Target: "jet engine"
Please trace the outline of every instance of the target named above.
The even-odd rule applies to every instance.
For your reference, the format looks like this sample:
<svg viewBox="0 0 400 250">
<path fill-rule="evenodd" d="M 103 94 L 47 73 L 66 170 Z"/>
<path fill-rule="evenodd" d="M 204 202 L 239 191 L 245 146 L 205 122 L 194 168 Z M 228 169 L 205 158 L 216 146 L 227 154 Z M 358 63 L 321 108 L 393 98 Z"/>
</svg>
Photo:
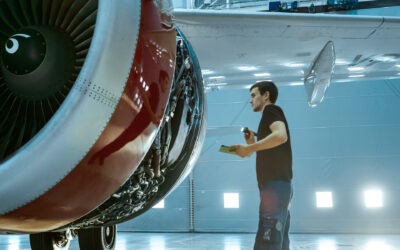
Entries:
<svg viewBox="0 0 400 250">
<path fill-rule="evenodd" d="M 206 111 L 202 76 L 196 56 L 189 42 L 173 22 L 171 0 L 62 0 L 2 0 L 0 4 L 0 195 L 0 233 L 29 233 L 32 249 L 68 249 L 71 238 L 78 235 L 80 249 L 114 249 L 116 236 L 116 224 L 129 220 L 145 212 L 171 192 L 190 172 L 199 155 L 205 134 Z"/>
</svg>

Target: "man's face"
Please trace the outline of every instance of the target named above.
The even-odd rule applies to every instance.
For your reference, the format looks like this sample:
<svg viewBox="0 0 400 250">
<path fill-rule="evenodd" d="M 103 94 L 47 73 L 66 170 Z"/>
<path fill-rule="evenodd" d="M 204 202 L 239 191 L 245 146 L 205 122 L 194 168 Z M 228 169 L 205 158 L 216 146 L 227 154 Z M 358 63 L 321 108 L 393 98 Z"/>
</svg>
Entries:
<svg viewBox="0 0 400 250">
<path fill-rule="evenodd" d="M 258 87 L 256 87 L 252 89 L 250 93 L 251 97 L 250 99 L 250 103 L 252 107 L 254 112 L 258 112 L 262 111 L 266 103 L 266 99 L 265 95 L 267 94 L 261 95 L 259 90 Z"/>
</svg>

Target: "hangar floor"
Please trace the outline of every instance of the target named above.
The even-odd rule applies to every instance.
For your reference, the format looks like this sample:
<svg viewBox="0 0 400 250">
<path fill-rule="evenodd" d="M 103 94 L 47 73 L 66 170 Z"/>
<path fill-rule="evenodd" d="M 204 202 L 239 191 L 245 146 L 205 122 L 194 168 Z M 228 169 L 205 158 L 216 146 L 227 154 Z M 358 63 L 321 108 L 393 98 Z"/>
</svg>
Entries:
<svg viewBox="0 0 400 250">
<path fill-rule="evenodd" d="M 118 235 L 116 250 L 199 250 L 251 250 L 253 245 L 254 234 L 238 234 L 204 233 L 143 233 L 119 232 Z M 400 235 L 356 235 L 342 234 L 338 235 L 308 234 L 290 234 L 291 244 L 291 250 L 400 250 Z M 0 250 L 29 250 L 29 237 L 26 235 L 0 235 Z M 78 242 L 76 238 L 71 242 L 70 250 L 79 250 Z"/>
</svg>

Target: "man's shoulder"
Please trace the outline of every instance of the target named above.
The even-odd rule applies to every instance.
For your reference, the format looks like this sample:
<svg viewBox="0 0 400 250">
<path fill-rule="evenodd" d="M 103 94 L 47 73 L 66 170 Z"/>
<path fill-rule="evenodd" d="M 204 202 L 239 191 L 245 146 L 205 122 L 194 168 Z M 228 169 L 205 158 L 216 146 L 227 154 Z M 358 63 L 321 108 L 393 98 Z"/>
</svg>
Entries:
<svg viewBox="0 0 400 250">
<path fill-rule="evenodd" d="M 274 104 L 270 104 L 266 106 L 265 105 L 264 112 L 279 112 L 283 113 L 283 111 L 281 107 L 277 105 Z"/>
<path fill-rule="evenodd" d="M 281 107 L 277 105 L 273 104 L 270 104 L 265 107 L 263 111 L 263 119 L 266 119 L 263 121 L 268 121 L 271 123 L 278 120 L 282 121 L 286 121 L 286 118 L 284 113 Z"/>
</svg>

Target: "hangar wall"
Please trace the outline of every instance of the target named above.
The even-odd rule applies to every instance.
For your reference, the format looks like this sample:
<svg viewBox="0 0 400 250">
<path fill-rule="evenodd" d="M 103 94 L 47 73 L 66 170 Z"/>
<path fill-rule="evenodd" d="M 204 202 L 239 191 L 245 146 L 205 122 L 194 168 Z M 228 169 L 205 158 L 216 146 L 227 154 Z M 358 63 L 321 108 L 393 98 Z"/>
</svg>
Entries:
<svg viewBox="0 0 400 250">
<path fill-rule="evenodd" d="M 280 94 L 277 104 L 284 109 L 290 126 L 294 160 L 294 196 L 292 204 L 292 218 L 291 233 L 400 233 L 400 216 L 398 212 L 400 208 L 400 168 L 400 81 L 395 80 L 345 83 L 333 83 L 327 92 L 325 100 L 318 107 L 310 108 L 306 101 L 306 95 L 303 86 L 279 86 Z M 193 172 L 165 201 L 165 209 L 155 209 L 119 226 L 120 230 L 139 231 L 185 231 L 208 232 L 255 232 L 257 226 L 258 200 L 255 172 L 255 156 L 243 159 L 232 155 L 219 153 L 218 149 L 221 144 L 235 144 L 243 141 L 239 128 L 244 125 L 256 131 L 260 115 L 251 111 L 248 90 L 220 90 L 207 93 L 208 111 L 208 132 L 201 156 Z M 364 204 L 364 191 L 369 189 L 380 190 L 382 194 L 382 207 L 366 208 Z M 332 192 L 333 208 L 316 208 L 316 191 Z M 239 194 L 239 208 L 224 208 L 223 197 L 224 192 Z"/>
</svg>

